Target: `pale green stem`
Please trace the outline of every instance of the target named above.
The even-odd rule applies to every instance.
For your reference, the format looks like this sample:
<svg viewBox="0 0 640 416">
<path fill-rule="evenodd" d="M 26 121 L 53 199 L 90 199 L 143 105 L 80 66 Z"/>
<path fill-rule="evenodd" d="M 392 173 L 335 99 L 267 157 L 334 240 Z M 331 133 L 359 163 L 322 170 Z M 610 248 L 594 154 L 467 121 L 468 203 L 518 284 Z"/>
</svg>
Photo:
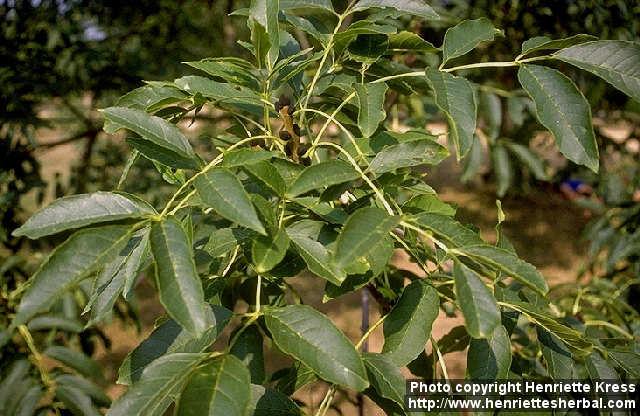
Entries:
<svg viewBox="0 0 640 416">
<path fill-rule="evenodd" d="M 383 315 L 378 321 L 373 324 L 361 338 L 355 346 L 356 349 L 359 349 L 362 345 L 369 337 L 384 321 L 388 315 Z"/>
<path fill-rule="evenodd" d="M 373 191 L 379 200 L 390 215 L 395 215 L 394 211 L 384 197 L 382 193 L 369 178 L 360 168 L 356 161 L 353 158 L 345 149 L 338 145 L 334 143 L 330 142 L 321 142 L 317 144 L 320 146 L 333 147 L 343 154 L 354 168 L 360 175 L 362 178 Z"/>
<path fill-rule="evenodd" d="M 261 305 L 261 299 L 260 301 L 261 294 L 261 290 L 262 278 L 260 274 L 259 273 L 257 277 L 256 292 L 256 300 L 255 311 L 256 313 L 260 313 Z"/>
<path fill-rule="evenodd" d="M 445 361 L 436 341 L 431 337 L 430 337 L 432 345 L 433 348 L 437 355 L 439 364 L 442 370 L 443 374 L 443 376 L 447 382 L 448 383 L 449 382 L 449 378 L 447 370 Z"/>
</svg>

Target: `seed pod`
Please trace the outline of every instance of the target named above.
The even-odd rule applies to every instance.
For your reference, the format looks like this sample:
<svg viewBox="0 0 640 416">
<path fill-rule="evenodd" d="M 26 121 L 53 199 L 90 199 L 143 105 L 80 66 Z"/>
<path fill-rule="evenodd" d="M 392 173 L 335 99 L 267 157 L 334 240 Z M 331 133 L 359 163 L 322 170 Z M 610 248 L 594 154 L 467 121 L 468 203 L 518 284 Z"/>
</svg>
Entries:
<svg viewBox="0 0 640 416">
<path fill-rule="evenodd" d="M 291 135 L 286 131 L 285 130 L 281 130 L 280 132 L 279 130 L 279 135 L 280 139 L 285 140 L 283 141 L 288 141 L 291 139 Z"/>
<path fill-rule="evenodd" d="M 301 136 L 301 130 L 299 125 L 294 123 L 293 126 L 293 132 L 294 132 L 296 136 Z"/>
</svg>

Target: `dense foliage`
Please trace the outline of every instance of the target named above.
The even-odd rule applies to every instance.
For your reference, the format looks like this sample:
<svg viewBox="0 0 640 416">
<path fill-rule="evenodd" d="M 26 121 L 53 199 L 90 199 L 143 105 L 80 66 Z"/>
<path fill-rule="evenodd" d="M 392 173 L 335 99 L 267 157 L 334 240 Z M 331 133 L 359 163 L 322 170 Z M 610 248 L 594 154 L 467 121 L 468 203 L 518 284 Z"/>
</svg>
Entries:
<svg viewBox="0 0 640 416">
<path fill-rule="evenodd" d="M 505 217 L 498 206 L 497 244 L 486 243 L 473 228 L 454 220 L 456 208 L 443 202 L 423 180 L 423 168 L 439 164 L 452 151 L 469 165 L 477 152 L 477 113 L 487 86 L 467 80 L 465 71 L 506 69 L 524 93 L 509 101 L 516 111 L 527 111 L 552 134 L 564 157 L 597 172 L 600 159 L 588 101 L 570 78 L 558 69 L 569 65 L 597 76 L 636 100 L 640 99 L 640 44 L 578 35 L 562 39 L 535 38 L 524 41 L 520 54 L 507 61 L 464 63 L 468 53 L 503 34 L 486 19 L 466 20 L 448 29 L 439 48 L 400 26 L 403 15 L 437 20 L 437 12 L 421 1 L 360 0 L 337 12 L 329 0 L 256 0 L 234 14 L 246 17 L 252 42 L 241 42 L 253 58 L 223 57 L 187 62 L 202 74 L 146 84 L 121 97 L 116 106 L 104 109 L 105 132 L 125 130 L 132 152 L 120 182 L 136 180 L 128 174 L 142 158 L 152 161 L 159 174 L 176 189 L 161 207 L 119 190 L 62 197 L 32 216 L 13 236 L 62 240 L 25 285 L 7 295 L 11 320 L 1 334 L 5 351 L 19 339 L 27 343 L 34 367 L 18 352 L 2 352 L 13 361 L 0 384 L 0 410 L 7 413 L 66 408 L 76 414 L 96 414 L 110 403 L 94 382 L 101 370 L 89 357 L 94 325 L 108 318 L 120 296 L 128 300 L 139 277 L 151 273 L 168 317 L 121 364 L 118 381 L 130 389 L 109 408 L 109 415 L 161 415 L 174 402 L 176 414 L 300 414 L 306 405 L 290 397 L 303 386 L 321 379 L 330 386 L 317 414 L 326 413 L 338 388 L 365 394 L 389 414 L 404 414 L 404 366 L 418 378 L 446 377 L 446 353 L 468 347 L 468 378 L 489 380 L 513 377 L 532 379 L 603 379 L 639 377 L 637 312 L 623 302 L 629 285 L 611 289 L 615 300 L 593 307 L 550 295 L 546 279 L 531 265 L 520 259 L 499 226 Z M 323 313 L 305 304 L 286 279 L 303 273 L 325 281 L 325 301 L 362 289 L 371 292 L 383 316 L 354 344 Z M 393 108 L 410 109 L 410 97 L 429 96 L 449 124 L 445 142 L 409 119 L 407 129 L 395 128 L 385 120 Z M 193 147 L 181 130 L 196 114 L 214 109 L 227 113 L 233 121 L 226 132 L 210 139 L 216 154 Z M 431 336 L 431 328 L 441 309 L 450 315 L 460 311 L 466 323 L 438 341 Z M 495 141 L 492 152 L 498 166 L 509 151 L 536 169 L 527 145 Z M 291 358 L 292 366 L 273 373 L 265 371 L 264 347 Z M 404 250 L 427 277 L 400 271 L 390 260 L 394 250 Z M 369 334 L 381 326 L 385 342 L 380 352 L 360 351 Z M 43 364 L 42 353 L 66 365 L 51 374 Z M 625 223 L 625 233 L 637 236 L 637 220 Z M 77 318 L 81 307 L 91 317 L 85 329 Z M 290 32 L 306 32 L 304 48 Z"/>
</svg>

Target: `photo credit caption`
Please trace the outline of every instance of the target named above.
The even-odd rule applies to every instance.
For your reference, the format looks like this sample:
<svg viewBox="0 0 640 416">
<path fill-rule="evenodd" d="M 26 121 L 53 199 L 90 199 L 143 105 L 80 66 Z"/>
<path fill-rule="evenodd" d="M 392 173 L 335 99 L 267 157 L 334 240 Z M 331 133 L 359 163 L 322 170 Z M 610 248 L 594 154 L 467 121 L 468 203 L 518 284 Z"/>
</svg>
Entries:
<svg viewBox="0 0 640 416">
<path fill-rule="evenodd" d="M 471 410 L 483 411 L 492 410 L 507 410 L 517 412 L 524 412 L 558 410 L 616 410 L 636 414 L 640 406 L 640 380 L 635 380 L 622 382 L 618 380 L 584 381 L 578 380 L 544 381 L 516 380 L 482 381 L 456 380 L 444 380 L 428 382 L 419 380 L 407 380 L 406 385 L 405 406 L 410 411 L 430 411 Z"/>
</svg>

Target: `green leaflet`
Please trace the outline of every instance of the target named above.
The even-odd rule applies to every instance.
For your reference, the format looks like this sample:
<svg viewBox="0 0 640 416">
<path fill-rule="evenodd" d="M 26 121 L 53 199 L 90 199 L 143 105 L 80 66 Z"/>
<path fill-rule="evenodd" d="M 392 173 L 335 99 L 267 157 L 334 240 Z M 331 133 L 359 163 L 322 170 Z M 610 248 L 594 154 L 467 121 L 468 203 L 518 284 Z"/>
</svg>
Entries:
<svg viewBox="0 0 640 416">
<path fill-rule="evenodd" d="M 83 353 L 63 346 L 51 346 L 43 351 L 43 354 L 62 363 L 84 375 L 91 378 L 102 380 L 102 370 L 99 364 Z"/>
<path fill-rule="evenodd" d="M 109 315 L 118 297 L 126 286 L 131 287 L 139 271 L 144 259 L 144 255 L 148 249 L 149 233 L 149 228 L 144 228 L 135 233 L 125 246 L 112 261 L 107 264 L 95 280 L 92 294 L 83 312 L 84 314 L 91 309 L 91 317 L 87 325 L 91 325 L 103 319 Z"/>
<path fill-rule="evenodd" d="M 277 196 L 281 196 L 285 195 L 286 185 L 284 180 L 281 176 L 276 168 L 270 163 L 266 161 L 262 161 L 244 166 L 244 169 L 254 178 L 263 184 Z"/>
<path fill-rule="evenodd" d="M 236 416 L 247 416 L 251 395 L 250 376 L 249 371 L 239 359 L 232 355 L 225 354 L 217 357 L 201 366 L 194 371 L 184 389 L 177 404 L 175 415 L 180 416 L 202 416 L 206 415 L 213 416 L 221 415 Z"/>
<path fill-rule="evenodd" d="M 75 387 L 64 385 L 56 387 L 56 398 L 64 403 L 67 408 L 71 410 L 72 413 L 87 416 L 99 416 L 102 414 L 97 408 L 93 406 L 91 398 L 83 391 Z"/>
<path fill-rule="evenodd" d="M 496 35 L 503 35 L 502 31 L 495 28 L 491 22 L 486 18 L 480 18 L 475 20 L 466 20 L 451 28 L 446 31 L 442 48 L 443 54 L 442 66 L 444 66 L 449 60 L 466 54 L 480 44 L 481 42 L 493 40 Z"/>
<path fill-rule="evenodd" d="M 427 4 L 422 0 L 359 0 L 356 4 L 354 8 L 355 11 L 364 10 L 371 8 L 392 8 L 402 12 L 414 15 L 427 19 L 439 19 L 439 16 L 432 7 Z"/>
<path fill-rule="evenodd" d="M 477 274 L 459 262 L 455 262 L 453 271 L 455 282 L 455 290 L 457 299 L 465 319 L 465 325 L 469 334 L 474 338 L 486 338 L 490 337 L 496 327 L 500 324 L 501 318 L 500 313 L 495 299 L 493 295 Z"/>
<path fill-rule="evenodd" d="M 514 278 L 542 294 L 546 293 L 549 289 L 546 281 L 535 267 L 519 258 L 513 253 L 507 250 L 487 244 L 480 245 L 471 245 L 459 248 L 459 251 L 477 261 L 481 262 Z"/>
<path fill-rule="evenodd" d="M 530 304 L 516 301 L 505 302 L 504 306 L 519 312 L 526 316 L 531 322 L 537 325 L 546 331 L 552 333 L 567 345 L 575 356 L 585 356 L 591 353 L 593 345 L 582 333 L 568 326 L 561 323 L 554 317 Z"/>
<path fill-rule="evenodd" d="M 590 378 L 595 382 L 603 380 L 619 381 L 619 376 L 613 367 L 604 359 L 599 351 L 593 351 L 585 360 L 586 367 Z"/>
<path fill-rule="evenodd" d="M 132 195 L 110 192 L 97 192 L 89 194 L 81 194 L 60 198 L 31 216 L 22 226 L 14 231 L 12 235 L 17 236 L 25 236 L 34 239 L 71 229 L 80 228 L 88 225 L 105 222 L 148 217 L 156 214 L 156 210 L 144 201 Z"/>
<path fill-rule="evenodd" d="M 380 396 L 385 398 L 391 400 L 401 407 L 404 407 L 405 385 L 405 380 L 397 365 L 390 360 L 384 354 L 370 353 L 364 353 L 363 357 L 367 372 L 371 385 Z"/>
<path fill-rule="evenodd" d="M 115 104 L 119 107 L 125 107 L 143 110 L 149 112 L 154 112 L 165 106 L 178 103 L 183 101 L 188 97 L 185 93 L 174 87 L 166 85 L 146 85 L 133 90 L 119 98 Z"/>
<path fill-rule="evenodd" d="M 477 233 L 463 226 L 452 218 L 444 215 L 426 213 L 422 213 L 409 218 L 423 229 L 431 232 L 441 241 L 450 248 L 456 248 L 458 253 L 488 266 L 492 269 L 502 271 L 542 294 L 548 292 L 548 286 L 544 278 L 535 267 L 519 258 L 513 253 L 507 250 L 487 244 L 480 237 Z"/>
<path fill-rule="evenodd" d="M 433 52 L 439 50 L 434 45 L 420 37 L 418 34 L 407 31 L 402 31 L 398 33 L 389 35 L 389 43 L 388 48 L 394 52 L 398 51 Z"/>
<path fill-rule="evenodd" d="M 597 143 L 593 131 L 590 106 L 582 94 L 571 80 L 557 70 L 536 65 L 522 64 L 518 72 L 518 78 L 521 84 L 535 103 L 538 120 L 553 134 L 560 150 L 568 159 L 578 164 L 586 166 L 595 172 L 598 172 L 599 160 Z"/>
<path fill-rule="evenodd" d="M 55 382 L 60 385 L 64 385 L 75 388 L 83 392 L 90 397 L 97 404 L 108 407 L 111 403 L 110 398 L 105 394 L 100 386 L 87 379 L 80 376 L 64 374 L 55 377 Z"/>
<path fill-rule="evenodd" d="M 118 371 L 119 375 L 117 383 L 129 385 L 138 381 L 147 367 L 165 354 L 178 353 L 197 353 L 202 352 L 213 343 L 231 319 L 232 313 L 224 307 L 216 305 L 211 305 L 211 309 L 207 310 L 208 329 L 200 336 L 195 336 L 183 328 L 175 321 L 170 319 L 160 325 L 144 340 L 134 350 L 130 352 L 122 363 Z"/>
<path fill-rule="evenodd" d="M 274 235 L 268 236 L 259 236 L 252 241 L 251 250 L 251 256 L 255 269 L 257 273 L 264 273 L 270 270 L 283 260 L 289 247 L 290 241 L 286 231 L 284 229 L 280 229 Z"/>
<path fill-rule="evenodd" d="M 477 102 L 474 91 L 470 83 L 464 78 L 455 76 L 448 73 L 439 71 L 433 67 L 426 70 L 426 78 L 434 94 L 435 102 L 438 107 L 444 112 L 448 122 L 449 128 L 449 136 L 452 140 L 456 150 L 458 160 L 464 157 L 472 146 L 476 124 Z"/>
<path fill-rule="evenodd" d="M 307 167 L 299 174 L 288 190 L 288 195 L 292 196 L 296 196 L 316 189 L 321 190 L 325 187 L 342 183 L 357 179 L 361 176 L 351 165 L 341 160 L 336 159 L 323 162 Z"/>
<path fill-rule="evenodd" d="M 578 44 L 598 39 L 591 35 L 579 34 L 565 38 L 553 40 L 545 36 L 539 36 L 526 40 L 522 45 L 522 52 L 521 56 L 525 56 L 537 52 L 544 50 L 554 50 L 566 48 Z"/>
<path fill-rule="evenodd" d="M 188 331 L 197 334 L 202 334 L 208 326 L 207 316 L 202 285 L 195 267 L 192 248 L 181 224 L 175 218 L 171 217 L 161 222 L 155 222 L 152 227 L 150 237 L 150 245 L 155 263 L 155 274 L 160 300 L 170 316 Z"/>
<path fill-rule="evenodd" d="M 387 51 L 389 42 L 387 35 L 381 34 L 361 34 L 356 37 L 354 41 L 349 44 L 348 49 L 349 57 L 355 61 L 366 65 L 370 65 L 374 63 Z M 383 114 L 383 119 L 387 115 Z M 364 84 L 367 85 L 376 85 L 374 84 Z"/>
<path fill-rule="evenodd" d="M 414 140 L 384 147 L 375 157 L 371 162 L 369 166 L 369 170 L 377 174 L 392 171 L 399 168 L 423 165 L 436 165 L 446 158 L 449 154 L 448 150 L 433 140 L 427 139 L 425 140 Z"/>
<path fill-rule="evenodd" d="M 636 42 L 609 40 L 603 40 L 584 43 L 560 50 L 552 56 L 577 67 L 590 72 L 606 81 L 635 100 L 640 102 L 640 59 L 640 44 Z"/>
<path fill-rule="evenodd" d="M 259 385 L 251 384 L 251 402 L 249 406 L 249 415 L 256 416 L 300 416 L 302 413 L 296 404 L 287 396 L 277 391 Z"/>
<path fill-rule="evenodd" d="M 470 379 L 475 380 L 485 380 L 487 381 L 507 379 L 511 364 L 512 358 L 509 336 L 504 326 L 498 325 L 486 339 L 471 339 L 467 356 L 467 371 Z"/>
<path fill-rule="evenodd" d="M 264 227 L 260 221 L 248 195 L 244 189 L 243 185 L 232 172 L 224 168 L 214 168 L 198 176 L 195 180 L 194 185 L 201 199 L 204 203 L 212 208 L 220 215 L 240 225 L 251 229 L 261 234 L 266 235 Z"/>
<path fill-rule="evenodd" d="M 162 356 L 145 368 L 138 382 L 129 388 L 127 392 L 116 401 L 108 412 L 106 416 L 161 416 L 172 402 L 176 400 L 187 382 L 200 363 L 207 358 L 208 354 L 204 353 L 169 353 Z"/>
<path fill-rule="evenodd" d="M 220 58 L 212 58 L 199 61 L 186 62 L 187 65 L 202 71 L 214 77 L 219 77 L 228 82 L 239 85 L 244 86 L 253 90 L 260 90 L 260 82 L 251 72 L 251 68 L 245 62 Z"/>
<path fill-rule="evenodd" d="M 398 366 L 405 366 L 414 359 L 423 351 L 431 333 L 431 327 L 439 312 L 439 296 L 436 289 L 423 280 L 416 280 L 405 287 L 400 298 L 384 322 L 383 329 L 385 341 L 382 351 L 385 357 Z"/>
<path fill-rule="evenodd" d="M 384 101 L 388 86 L 384 83 L 368 83 L 366 84 L 355 84 L 354 87 L 358 101 L 358 126 L 364 137 L 371 137 L 377 129 L 379 124 L 386 118 L 386 113 L 384 109 Z"/>
<path fill-rule="evenodd" d="M 386 212 L 379 208 L 373 207 L 365 207 L 354 212 L 346 221 L 337 239 L 334 257 L 336 265 L 340 268 L 344 268 L 351 265 L 361 259 L 365 258 L 373 249 L 376 243 L 390 232 L 399 223 L 399 218 L 395 216 L 389 216 Z"/>
<path fill-rule="evenodd" d="M 508 142 L 506 146 L 531 172 L 537 180 L 549 180 L 549 177 L 545 170 L 544 162 L 532 151 L 526 146 L 520 144 Z"/>
<path fill-rule="evenodd" d="M 306 305 L 291 305 L 280 308 L 265 311 L 265 321 L 274 341 L 280 350 L 300 361 L 311 369 L 320 377 L 327 381 L 358 391 L 362 391 L 369 386 L 363 363 L 353 344 L 349 340 L 325 315 Z"/>
<path fill-rule="evenodd" d="M 541 344 L 541 348 L 544 360 L 546 362 L 548 374 L 555 380 L 566 380 L 575 378 L 574 371 L 574 361 L 571 352 L 567 347 L 558 337 L 542 328 L 538 326 L 537 330 L 538 340 Z"/>
<path fill-rule="evenodd" d="M 510 157 L 505 147 L 498 144 L 493 147 L 491 152 L 497 183 L 497 192 L 498 197 L 503 197 L 510 187 L 513 179 L 513 172 Z"/>
<path fill-rule="evenodd" d="M 250 8 L 250 17 L 256 20 L 265 30 L 268 38 L 269 46 L 264 55 L 267 68 L 273 68 L 278 58 L 280 50 L 280 32 L 278 20 L 278 14 L 280 9 L 279 0 L 252 0 Z"/>
<path fill-rule="evenodd" d="M 22 298 L 11 326 L 15 327 L 25 323 L 37 313 L 47 309 L 65 292 L 96 271 L 106 262 L 110 261 L 124 247 L 130 236 L 135 230 L 135 226 L 112 225 L 87 229 L 75 233 L 53 251 L 31 278 L 31 284 Z"/>
<path fill-rule="evenodd" d="M 309 271 L 339 286 L 346 277 L 345 272 L 335 264 L 330 253 L 325 246 L 318 240 L 320 236 L 324 223 L 310 220 L 303 220 L 293 224 L 286 229 L 287 234 L 300 256 L 304 259 Z"/>
<path fill-rule="evenodd" d="M 221 166 L 226 167 L 240 167 L 249 165 L 263 161 L 269 160 L 278 154 L 277 153 L 263 150 L 257 150 L 252 148 L 242 147 L 244 148 L 235 149 L 224 153 L 223 162 L 222 160 Z"/>
<path fill-rule="evenodd" d="M 249 370 L 252 384 L 262 384 L 265 380 L 265 365 L 263 349 L 263 337 L 257 326 L 251 325 L 244 330 L 236 339 L 229 352 L 240 360 L 245 367 Z"/>
<path fill-rule="evenodd" d="M 168 165 L 179 168 L 193 168 L 197 167 L 199 163 L 195 154 L 189 142 L 176 126 L 161 118 L 150 115 L 143 111 L 135 109 L 122 107 L 110 107 L 103 110 L 105 117 L 105 123 L 104 130 L 109 133 L 114 133 L 120 129 L 124 128 L 134 132 L 140 136 L 144 141 L 148 142 L 145 148 L 149 148 L 156 147 L 174 156 L 173 164 Z M 141 151 L 146 157 L 147 152 Z M 152 158 L 156 157 L 153 155 L 148 155 Z M 163 163 L 168 160 L 162 160 Z"/>
</svg>

